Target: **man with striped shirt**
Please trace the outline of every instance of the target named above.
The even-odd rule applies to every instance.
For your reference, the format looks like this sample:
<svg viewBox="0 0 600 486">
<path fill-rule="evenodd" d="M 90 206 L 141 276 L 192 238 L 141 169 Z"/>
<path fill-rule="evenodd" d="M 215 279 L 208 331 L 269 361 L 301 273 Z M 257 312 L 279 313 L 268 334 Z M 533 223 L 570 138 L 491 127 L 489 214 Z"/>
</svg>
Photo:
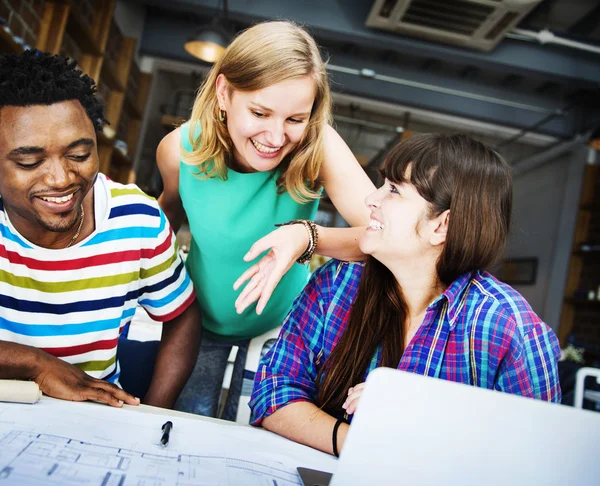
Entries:
<svg viewBox="0 0 600 486">
<path fill-rule="evenodd" d="M 200 315 L 193 288 L 177 249 L 174 235 L 158 204 L 135 186 L 116 184 L 100 174 L 96 132 L 104 123 L 102 103 L 95 97 L 95 82 L 62 57 L 32 51 L 0 59 L 0 378 L 35 380 L 46 395 L 75 401 L 94 400 L 117 406 L 140 403 L 138 399 L 118 388 L 119 364 L 116 358 L 118 338 L 124 327 L 130 322 L 138 304 L 144 307 L 153 318 L 164 322 L 162 337 L 151 385 L 144 399 L 144 403 L 171 408 L 194 366 L 200 341 Z"/>
</svg>

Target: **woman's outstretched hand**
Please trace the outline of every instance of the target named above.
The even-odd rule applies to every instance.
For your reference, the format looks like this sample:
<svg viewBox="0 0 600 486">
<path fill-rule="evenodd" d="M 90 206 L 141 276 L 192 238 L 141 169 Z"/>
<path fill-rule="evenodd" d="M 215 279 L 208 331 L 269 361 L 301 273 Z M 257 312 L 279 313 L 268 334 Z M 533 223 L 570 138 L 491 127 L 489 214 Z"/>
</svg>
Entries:
<svg viewBox="0 0 600 486">
<path fill-rule="evenodd" d="M 261 258 L 258 262 L 243 273 L 234 284 L 234 290 L 238 290 L 243 283 L 249 280 L 235 302 L 236 312 L 240 315 L 249 305 L 258 300 L 256 311 L 260 316 L 272 294 L 281 279 L 308 247 L 309 241 L 308 233 L 303 224 L 294 224 L 278 228 L 254 243 L 243 259 L 248 262 L 252 261 L 264 252 L 268 250 L 267 254 Z"/>
</svg>

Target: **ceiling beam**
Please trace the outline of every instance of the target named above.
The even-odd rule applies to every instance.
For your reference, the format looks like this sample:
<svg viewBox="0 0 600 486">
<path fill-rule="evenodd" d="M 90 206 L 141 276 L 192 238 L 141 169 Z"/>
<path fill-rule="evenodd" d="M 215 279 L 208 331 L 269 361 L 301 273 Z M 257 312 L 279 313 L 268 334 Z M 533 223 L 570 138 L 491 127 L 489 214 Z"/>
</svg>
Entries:
<svg viewBox="0 0 600 486">
<path fill-rule="evenodd" d="M 512 88 L 500 85 L 488 86 L 471 79 L 439 73 L 424 71 L 418 67 L 396 66 L 381 62 L 344 54 L 330 52 L 330 73 L 333 90 L 352 95 L 420 108 L 522 129 L 535 125 L 542 119 L 561 108 L 560 102 L 552 97 L 540 95 L 519 93 Z M 140 51 L 144 54 L 169 59 L 178 59 L 203 65 L 184 51 L 183 45 L 190 30 L 196 24 L 192 20 L 162 15 L 148 15 Z M 553 119 L 539 128 L 538 132 L 559 137 L 571 137 L 577 130 L 573 113 Z M 364 70 L 369 70 L 375 77 L 364 77 L 359 74 Z"/>
<path fill-rule="evenodd" d="M 550 77 L 600 83 L 600 66 L 595 55 L 587 52 L 553 46 L 545 46 L 513 39 L 506 39 L 493 51 L 488 53 L 460 48 L 384 32 L 366 27 L 365 22 L 374 0 L 354 0 L 350 2 L 335 0 L 272 1 L 268 0 L 228 0 L 229 15 L 232 20 L 247 24 L 268 19 L 291 19 L 308 26 L 317 37 L 338 42 L 349 42 L 369 48 L 385 49 L 425 58 L 437 58 L 464 65 L 476 65 L 484 69 L 493 69 L 501 72 L 521 74 L 530 77 L 545 78 Z M 220 0 L 170 0 L 168 9 L 194 15 L 214 16 Z M 161 0 L 132 0 L 136 3 L 164 7 L 165 3 Z"/>
<path fill-rule="evenodd" d="M 570 138 L 581 129 L 582 121 L 588 119 L 585 109 L 576 108 L 563 115 L 548 117 L 559 112 L 565 102 L 558 97 L 542 90 L 537 93 L 516 89 L 513 83 L 478 83 L 478 77 L 469 75 L 460 76 L 447 70 L 422 69 L 417 65 L 386 62 L 383 53 L 392 51 L 382 49 L 381 60 L 377 56 L 347 53 L 334 46 L 329 52 L 330 60 L 330 72 L 333 90 L 351 95 L 413 107 L 520 129 L 535 127 L 537 132 L 557 137 Z M 175 59 L 207 66 L 185 52 L 183 45 L 203 21 L 215 15 L 217 0 L 174 0 L 172 6 L 184 10 L 192 3 L 196 5 L 196 16 L 184 15 L 153 8 L 148 10 L 140 50 L 144 54 L 167 59 Z M 333 16 L 335 6 L 341 8 L 339 3 L 328 0 L 321 0 L 325 7 L 321 12 L 325 17 Z M 471 69 L 484 70 L 479 62 L 462 65 Z M 246 0 L 229 0 L 234 11 Z M 296 5 L 297 14 L 307 7 L 299 8 L 296 2 L 280 2 L 283 6 Z M 429 43 L 429 49 L 455 49 Z M 522 79 L 526 75 L 511 73 L 507 77 Z M 265 8 L 263 0 L 254 0 L 252 4 Z M 552 84 L 556 76 L 540 78 Z M 198 17 L 198 13 L 209 14 L 203 19 Z M 542 119 L 548 119 L 547 123 L 537 126 Z M 313 3 L 313 0 L 307 0 L 301 5 Z M 441 57 L 426 58 L 436 60 Z"/>
</svg>

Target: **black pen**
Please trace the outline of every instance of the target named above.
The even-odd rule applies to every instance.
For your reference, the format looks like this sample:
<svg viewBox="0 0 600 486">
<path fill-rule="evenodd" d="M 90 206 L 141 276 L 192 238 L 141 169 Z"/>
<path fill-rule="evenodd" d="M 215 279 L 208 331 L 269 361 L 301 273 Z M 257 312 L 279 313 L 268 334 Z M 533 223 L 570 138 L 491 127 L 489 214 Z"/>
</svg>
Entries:
<svg viewBox="0 0 600 486">
<path fill-rule="evenodd" d="M 163 447 L 167 446 L 169 441 L 170 433 L 173 427 L 173 423 L 170 421 L 168 421 L 164 424 L 163 424 L 161 429 L 163 432 L 160 442 Z"/>
</svg>

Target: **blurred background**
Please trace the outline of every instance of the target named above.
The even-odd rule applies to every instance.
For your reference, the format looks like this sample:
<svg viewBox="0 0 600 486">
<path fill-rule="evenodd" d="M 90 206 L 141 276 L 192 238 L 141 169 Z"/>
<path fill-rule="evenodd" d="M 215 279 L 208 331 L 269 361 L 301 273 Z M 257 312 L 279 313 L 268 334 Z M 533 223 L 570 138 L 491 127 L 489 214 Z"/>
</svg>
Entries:
<svg viewBox="0 0 600 486">
<path fill-rule="evenodd" d="M 600 365 L 600 129 L 600 1 L 593 0 L 81 0 L 0 0 L 0 55 L 34 47 L 77 59 L 83 71 L 96 79 L 110 125 L 99 138 L 101 171 L 120 182 L 133 182 L 157 198 L 163 186 L 155 161 L 156 147 L 164 135 L 189 117 L 196 91 L 207 71 L 234 34 L 260 20 L 290 19 L 302 24 L 315 36 L 328 63 L 335 104 L 335 126 L 375 183 L 377 167 L 393 144 L 418 132 L 466 132 L 496 148 L 514 168 L 514 211 L 512 232 L 504 262 L 494 270 L 498 277 L 514 286 L 558 335 L 568 358 L 578 365 Z M 346 225 L 325 195 L 320 204 L 317 223 L 330 226 Z M 178 236 L 184 249 L 190 241 L 185 226 Z"/>
</svg>

